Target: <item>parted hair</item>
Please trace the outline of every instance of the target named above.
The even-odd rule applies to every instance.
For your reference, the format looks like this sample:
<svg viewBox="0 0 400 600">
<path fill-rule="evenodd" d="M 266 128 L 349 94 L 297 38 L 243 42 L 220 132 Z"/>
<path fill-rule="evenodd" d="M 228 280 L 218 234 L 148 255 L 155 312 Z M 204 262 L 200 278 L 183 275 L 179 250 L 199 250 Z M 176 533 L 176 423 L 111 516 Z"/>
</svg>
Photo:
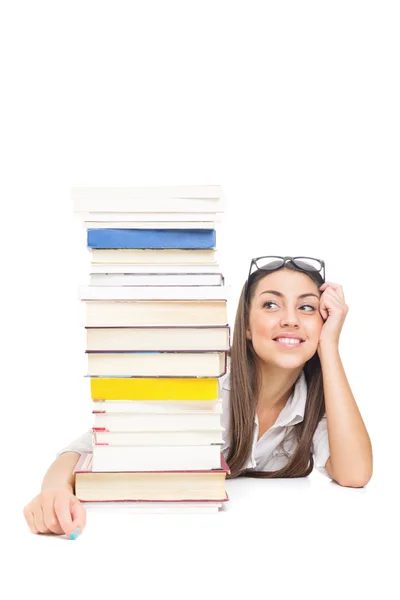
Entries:
<svg viewBox="0 0 400 600">
<path fill-rule="evenodd" d="M 230 447 L 226 458 L 231 472 L 230 477 L 247 476 L 262 478 L 287 478 L 308 476 L 312 472 L 314 465 L 311 449 L 313 436 L 316 429 L 325 412 L 325 403 L 320 359 L 317 352 L 305 363 L 303 369 L 307 385 L 307 397 L 303 421 L 293 426 L 293 434 L 296 439 L 296 449 L 291 457 L 282 446 L 283 451 L 288 457 L 287 465 L 276 471 L 260 471 L 244 468 L 250 457 L 253 441 L 257 405 L 261 382 L 261 375 L 259 367 L 259 359 L 254 350 L 252 341 L 247 338 L 246 331 L 249 325 L 249 316 L 250 304 L 258 282 L 268 274 L 261 269 L 253 272 L 248 281 L 248 291 L 246 295 L 246 283 L 243 287 L 237 309 L 230 355 L 230 426 L 229 431 Z M 283 268 L 302 272 L 309 276 L 319 287 L 324 282 L 318 271 L 304 271 L 297 268 L 292 262 L 287 262 Z"/>
</svg>

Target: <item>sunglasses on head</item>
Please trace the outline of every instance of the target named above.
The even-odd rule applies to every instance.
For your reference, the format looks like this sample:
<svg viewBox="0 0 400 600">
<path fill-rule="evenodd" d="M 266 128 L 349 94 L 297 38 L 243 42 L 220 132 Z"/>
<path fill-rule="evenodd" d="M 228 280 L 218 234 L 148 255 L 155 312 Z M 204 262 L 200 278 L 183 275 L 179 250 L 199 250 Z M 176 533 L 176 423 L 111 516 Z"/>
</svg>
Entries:
<svg viewBox="0 0 400 600">
<path fill-rule="evenodd" d="M 284 257 L 278 256 L 261 256 L 263 257 L 252 258 L 250 264 L 249 273 L 246 282 L 246 288 L 245 292 L 247 297 L 249 286 L 249 280 L 254 266 L 256 267 L 256 271 L 259 270 L 270 272 L 277 270 L 283 267 L 287 262 L 291 262 L 296 268 L 296 269 L 307 273 L 314 272 L 318 272 L 325 283 L 325 264 L 323 260 L 310 257 L 292 257 L 288 256 Z"/>
</svg>

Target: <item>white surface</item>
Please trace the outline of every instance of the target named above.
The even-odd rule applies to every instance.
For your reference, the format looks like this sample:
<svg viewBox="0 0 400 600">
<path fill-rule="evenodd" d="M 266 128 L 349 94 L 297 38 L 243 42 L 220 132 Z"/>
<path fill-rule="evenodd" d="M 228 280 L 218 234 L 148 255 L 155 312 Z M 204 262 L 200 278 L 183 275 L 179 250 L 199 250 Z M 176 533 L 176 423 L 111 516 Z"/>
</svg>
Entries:
<svg viewBox="0 0 400 600">
<path fill-rule="evenodd" d="M 134 595 L 135 590 L 141 590 L 141 597 L 185 599 L 259 597 L 300 598 L 306 600 L 368 598 L 378 597 L 395 600 L 400 590 L 397 578 L 398 561 L 397 542 L 400 533 L 397 516 L 400 498 L 381 477 L 364 489 L 343 488 L 314 472 L 308 479 L 264 481 L 247 478 L 228 481 L 226 486 L 231 500 L 221 513 L 208 515 L 143 515 L 87 512 L 87 527 L 77 540 L 71 541 L 62 536 L 37 536 L 30 533 L 19 514 L 12 524 L 6 522 L 3 527 L 3 540 L 12 558 L 7 576 L 13 581 L 14 597 L 27 588 L 27 581 L 37 581 L 43 598 L 53 598 L 55 589 L 59 598 L 91 596 L 104 599 L 121 594 Z"/>
</svg>

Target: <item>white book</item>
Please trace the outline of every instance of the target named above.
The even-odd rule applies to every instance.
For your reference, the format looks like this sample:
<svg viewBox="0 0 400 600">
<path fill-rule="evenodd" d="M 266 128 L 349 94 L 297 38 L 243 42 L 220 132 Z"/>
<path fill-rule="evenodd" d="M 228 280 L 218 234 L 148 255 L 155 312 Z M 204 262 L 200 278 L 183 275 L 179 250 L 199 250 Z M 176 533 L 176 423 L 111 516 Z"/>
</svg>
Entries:
<svg viewBox="0 0 400 600">
<path fill-rule="evenodd" d="M 129 220 L 131 221 L 84 221 L 83 226 L 87 229 L 103 229 L 107 228 L 114 229 L 193 229 L 204 229 L 215 230 L 217 226 L 217 221 L 137 221 Z"/>
<path fill-rule="evenodd" d="M 90 273 L 90 285 L 93 286 L 219 286 L 224 284 L 224 278 L 222 273 L 199 273 L 195 274 L 179 273 L 110 273 L 106 274 L 102 273 Z"/>
<path fill-rule="evenodd" d="M 105 413 L 93 413 L 94 429 L 104 429 L 114 432 L 163 431 L 210 430 L 220 430 L 221 424 L 221 414 L 204 414 L 204 411 L 192 411 L 191 414 L 174 413 L 156 414 Z"/>
<path fill-rule="evenodd" d="M 192 445 L 197 446 L 215 444 L 223 444 L 222 432 L 225 430 L 221 426 L 220 430 L 183 431 L 179 432 L 172 431 L 144 432 L 119 432 L 93 431 L 93 438 L 94 444 L 101 444 L 113 446 L 187 446 Z"/>
<path fill-rule="evenodd" d="M 231 289 L 231 286 L 127 286 L 79 286 L 79 298 L 84 301 L 89 300 L 227 300 Z"/>
<path fill-rule="evenodd" d="M 98 472 L 147 471 L 172 470 L 198 470 L 221 469 L 221 444 L 194 446 L 116 446 L 93 445 L 92 472 Z"/>
<path fill-rule="evenodd" d="M 102 187 L 82 187 L 72 188 L 72 198 L 75 212 L 162 212 L 225 212 L 225 201 L 220 186 L 212 185 L 210 186 L 164 186 L 123 188 L 119 187 L 108 188 Z"/>
<path fill-rule="evenodd" d="M 167 265 L 184 264 L 188 265 L 197 264 L 216 264 L 217 254 L 216 249 L 121 249 L 90 249 L 92 263 L 130 264 L 134 263 L 139 264 L 169 264 Z"/>
<path fill-rule="evenodd" d="M 129 326 L 180 326 L 187 325 L 191 326 L 206 325 L 226 325 L 228 321 L 227 314 L 227 300 L 206 301 L 202 300 L 195 301 L 191 300 L 173 301 L 162 300 L 154 301 L 127 300 L 125 301 L 89 301 L 85 303 L 86 313 L 86 326 L 97 327 L 112 326 L 116 327 Z"/>
<path fill-rule="evenodd" d="M 217 513 L 224 503 L 219 503 L 207 501 L 199 502 L 179 502 L 167 501 L 161 502 L 121 501 L 117 502 L 109 501 L 102 502 L 96 501 L 81 501 L 87 511 L 97 513 L 104 513 L 106 512 L 118 514 L 208 514 Z"/>
<path fill-rule="evenodd" d="M 182 401 L 166 400 L 159 401 L 155 400 L 148 401 L 144 400 L 92 400 L 93 413 L 99 412 L 114 413 L 147 414 L 193 414 L 193 412 L 199 412 L 203 414 L 222 414 L 222 400 L 183 400 Z"/>
<path fill-rule="evenodd" d="M 207 213 L 201 212 L 176 212 L 172 213 L 168 212 L 86 212 L 81 214 L 85 222 L 89 221 L 94 222 L 112 222 L 116 221 L 121 222 L 139 222 L 141 221 L 146 222 L 164 221 L 168 222 L 172 221 L 186 223 L 184 222 L 222 221 L 223 214 L 212 212 Z"/>
<path fill-rule="evenodd" d="M 226 352 L 117 352 L 111 353 L 96 352 L 87 354 L 88 362 L 88 376 L 93 377 L 202 377 L 221 377 L 226 371 Z"/>
<path fill-rule="evenodd" d="M 86 328 L 86 351 L 201 351 L 228 351 L 230 347 L 230 326 L 222 326 L 214 327 L 200 326 L 196 328 L 186 327 L 154 327 L 124 327 L 116 328 L 112 327 L 92 328 Z"/>
<path fill-rule="evenodd" d="M 158 274 L 162 273 L 174 275 L 175 274 L 183 274 L 188 275 L 210 273 L 215 273 L 220 274 L 220 266 L 218 262 L 211 264 L 204 263 L 188 265 L 176 264 L 172 265 L 168 264 L 95 264 L 90 265 L 91 274 L 101 273 L 106 274 L 114 273 L 118 274 L 139 273 L 148 275 L 149 274 Z"/>
</svg>

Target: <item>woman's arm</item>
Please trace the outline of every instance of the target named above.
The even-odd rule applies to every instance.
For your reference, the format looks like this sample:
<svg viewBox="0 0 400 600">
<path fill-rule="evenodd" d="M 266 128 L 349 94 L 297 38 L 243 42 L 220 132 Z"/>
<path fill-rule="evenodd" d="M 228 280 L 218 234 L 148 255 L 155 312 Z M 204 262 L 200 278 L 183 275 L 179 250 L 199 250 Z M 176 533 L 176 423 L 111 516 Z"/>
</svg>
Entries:
<svg viewBox="0 0 400 600">
<path fill-rule="evenodd" d="M 331 477 L 340 485 L 354 487 L 362 487 L 366 485 L 372 476 L 373 465 L 371 441 L 351 390 L 341 360 L 337 344 L 321 342 L 318 351 L 322 369 L 330 453 L 330 457 L 326 464 L 326 469 Z"/>
</svg>

